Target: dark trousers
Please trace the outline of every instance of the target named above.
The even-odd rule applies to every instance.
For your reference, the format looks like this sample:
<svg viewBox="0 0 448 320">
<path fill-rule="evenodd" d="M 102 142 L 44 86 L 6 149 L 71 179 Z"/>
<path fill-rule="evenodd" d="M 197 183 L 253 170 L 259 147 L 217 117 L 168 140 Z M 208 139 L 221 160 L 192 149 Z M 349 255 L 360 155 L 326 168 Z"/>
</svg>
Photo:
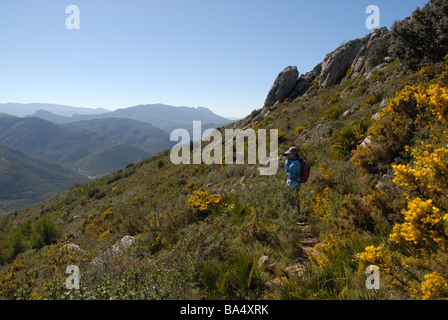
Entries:
<svg viewBox="0 0 448 320">
<path fill-rule="evenodd" d="M 296 198 L 292 200 L 290 204 L 291 208 L 295 208 L 297 209 L 297 213 L 299 216 L 301 212 L 300 203 L 300 199 L 298 194 L 297 194 Z"/>
</svg>

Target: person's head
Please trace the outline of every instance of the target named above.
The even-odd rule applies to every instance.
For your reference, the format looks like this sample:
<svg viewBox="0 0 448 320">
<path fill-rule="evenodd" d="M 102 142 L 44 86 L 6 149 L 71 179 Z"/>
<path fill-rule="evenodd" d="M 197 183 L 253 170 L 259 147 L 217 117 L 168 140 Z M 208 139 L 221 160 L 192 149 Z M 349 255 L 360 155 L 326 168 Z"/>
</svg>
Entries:
<svg viewBox="0 0 448 320">
<path fill-rule="evenodd" d="M 298 156 L 299 152 L 298 148 L 294 147 L 292 147 L 287 151 L 286 150 L 285 154 L 288 159 L 292 159 Z"/>
</svg>

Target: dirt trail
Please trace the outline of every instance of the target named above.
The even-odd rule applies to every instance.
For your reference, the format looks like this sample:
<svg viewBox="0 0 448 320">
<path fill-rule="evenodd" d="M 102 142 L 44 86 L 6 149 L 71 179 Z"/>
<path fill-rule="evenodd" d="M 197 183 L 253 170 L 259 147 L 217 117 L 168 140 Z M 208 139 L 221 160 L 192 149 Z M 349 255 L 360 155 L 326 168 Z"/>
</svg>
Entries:
<svg viewBox="0 0 448 320">
<path fill-rule="evenodd" d="M 319 239 L 314 236 L 311 231 L 309 225 L 305 224 L 297 226 L 298 230 L 300 233 L 300 244 L 303 249 L 303 254 L 298 257 L 293 264 L 283 270 L 289 274 L 297 273 L 302 274 L 306 269 L 306 265 L 309 259 L 309 253 L 315 253 L 315 246 L 319 243 Z M 268 286 L 273 289 L 277 286 L 281 284 L 280 278 L 276 278 L 268 283 Z"/>
<path fill-rule="evenodd" d="M 289 273 L 293 273 L 297 272 L 301 273 L 304 272 L 308 259 L 309 253 L 315 253 L 315 247 L 319 242 L 318 238 L 313 236 L 309 226 L 305 224 L 301 225 L 297 225 L 300 233 L 300 244 L 304 251 L 304 254 L 300 256 L 296 259 L 296 263 L 286 268 L 285 271 Z"/>
</svg>

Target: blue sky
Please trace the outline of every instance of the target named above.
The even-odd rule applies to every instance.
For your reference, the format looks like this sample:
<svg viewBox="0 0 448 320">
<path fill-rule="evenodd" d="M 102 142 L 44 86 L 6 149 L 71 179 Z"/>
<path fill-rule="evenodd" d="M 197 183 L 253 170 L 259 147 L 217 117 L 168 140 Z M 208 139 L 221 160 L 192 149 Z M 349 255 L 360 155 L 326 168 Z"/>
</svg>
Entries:
<svg viewBox="0 0 448 320">
<path fill-rule="evenodd" d="M 279 72 L 289 65 L 297 66 L 301 74 L 309 71 L 342 43 L 371 33 L 366 27 L 366 6 L 377 5 L 380 9 L 380 25 L 390 28 L 395 20 L 400 20 L 410 15 L 415 8 L 424 6 L 428 0 L 312 0 L 107 0 L 0 0 L 0 103 L 14 102 L 25 103 L 35 102 L 61 104 L 82 107 L 114 109 L 144 104 L 163 103 L 176 106 L 205 107 L 224 117 L 243 117 L 262 106 L 270 88 Z M 74 4 L 80 9 L 80 30 L 66 29 L 66 7 Z"/>
</svg>

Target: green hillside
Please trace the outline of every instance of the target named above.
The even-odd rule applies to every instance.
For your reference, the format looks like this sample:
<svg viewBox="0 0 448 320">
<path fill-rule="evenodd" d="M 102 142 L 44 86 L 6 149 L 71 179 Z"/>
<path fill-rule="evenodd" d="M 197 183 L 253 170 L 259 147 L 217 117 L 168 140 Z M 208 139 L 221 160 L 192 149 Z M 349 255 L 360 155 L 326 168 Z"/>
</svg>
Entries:
<svg viewBox="0 0 448 320">
<path fill-rule="evenodd" d="M 96 130 L 83 127 L 67 127 L 60 125 L 38 118 L 26 118 L 0 117 L 0 141 L 24 152 L 43 158 L 58 162 L 60 164 L 76 170 L 80 170 L 86 172 L 91 176 L 104 175 L 115 171 L 121 168 L 126 164 L 140 161 L 148 156 L 148 153 L 134 146 L 119 141 Z M 117 150 L 121 157 L 108 157 L 112 154 L 117 154 Z"/>
<path fill-rule="evenodd" d="M 300 191 L 302 225 L 297 225 L 298 216 L 291 204 L 296 194 L 286 186 L 282 160 L 275 176 L 259 175 L 260 164 L 173 165 L 168 150 L 92 182 L 75 187 L 50 199 L 0 220 L 0 298 L 12 299 L 286 299 L 332 300 L 340 299 L 439 299 L 448 297 L 448 255 L 448 196 L 448 148 L 448 50 L 446 38 L 448 1 L 432 1 L 430 6 L 416 12 L 406 26 L 397 23 L 388 38 L 363 60 L 379 62 L 381 66 L 367 76 L 356 76 L 350 66 L 328 71 L 329 59 L 314 72 L 315 79 L 306 85 L 306 93 L 293 99 L 287 98 L 254 112 L 244 119 L 221 129 L 222 134 L 228 128 L 279 129 L 279 153 L 295 144 L 312 166 L 312 176 Z M 445 32 L 434 32 L 439 48 L 446 48 L 444 58 L 431 54 L 431 47 L 417 49 L 412 39 L 422 28 L 426 32 L 432 28 Z M 80 270 L 80 289 L 71 291 L 66 288 L 66 267 L 75 264 Z M 380 269 L 381 288 L 371 291 L 366 285 L 366 268 L 374 265 Z M 363 42 L 355 41 L 343 45 L 337 52 Z M 385 56 L 393 55 L 394 59 L 383 65 Z M 336 84 L 327 85 L 332 74 Z"/>
<path fill-rule="evenodd" d="M 80 175 L 76 175 L 72 170 L 62 167 L 56 163 L 33 156 L 22 152 L 9 146 L 0 143 L 0 212 L 10 212 L 16 210 L 23 209 L 33 204 L 53 196 L 67 189 L 76 184 L 89 181 Z"/>
</svg>

